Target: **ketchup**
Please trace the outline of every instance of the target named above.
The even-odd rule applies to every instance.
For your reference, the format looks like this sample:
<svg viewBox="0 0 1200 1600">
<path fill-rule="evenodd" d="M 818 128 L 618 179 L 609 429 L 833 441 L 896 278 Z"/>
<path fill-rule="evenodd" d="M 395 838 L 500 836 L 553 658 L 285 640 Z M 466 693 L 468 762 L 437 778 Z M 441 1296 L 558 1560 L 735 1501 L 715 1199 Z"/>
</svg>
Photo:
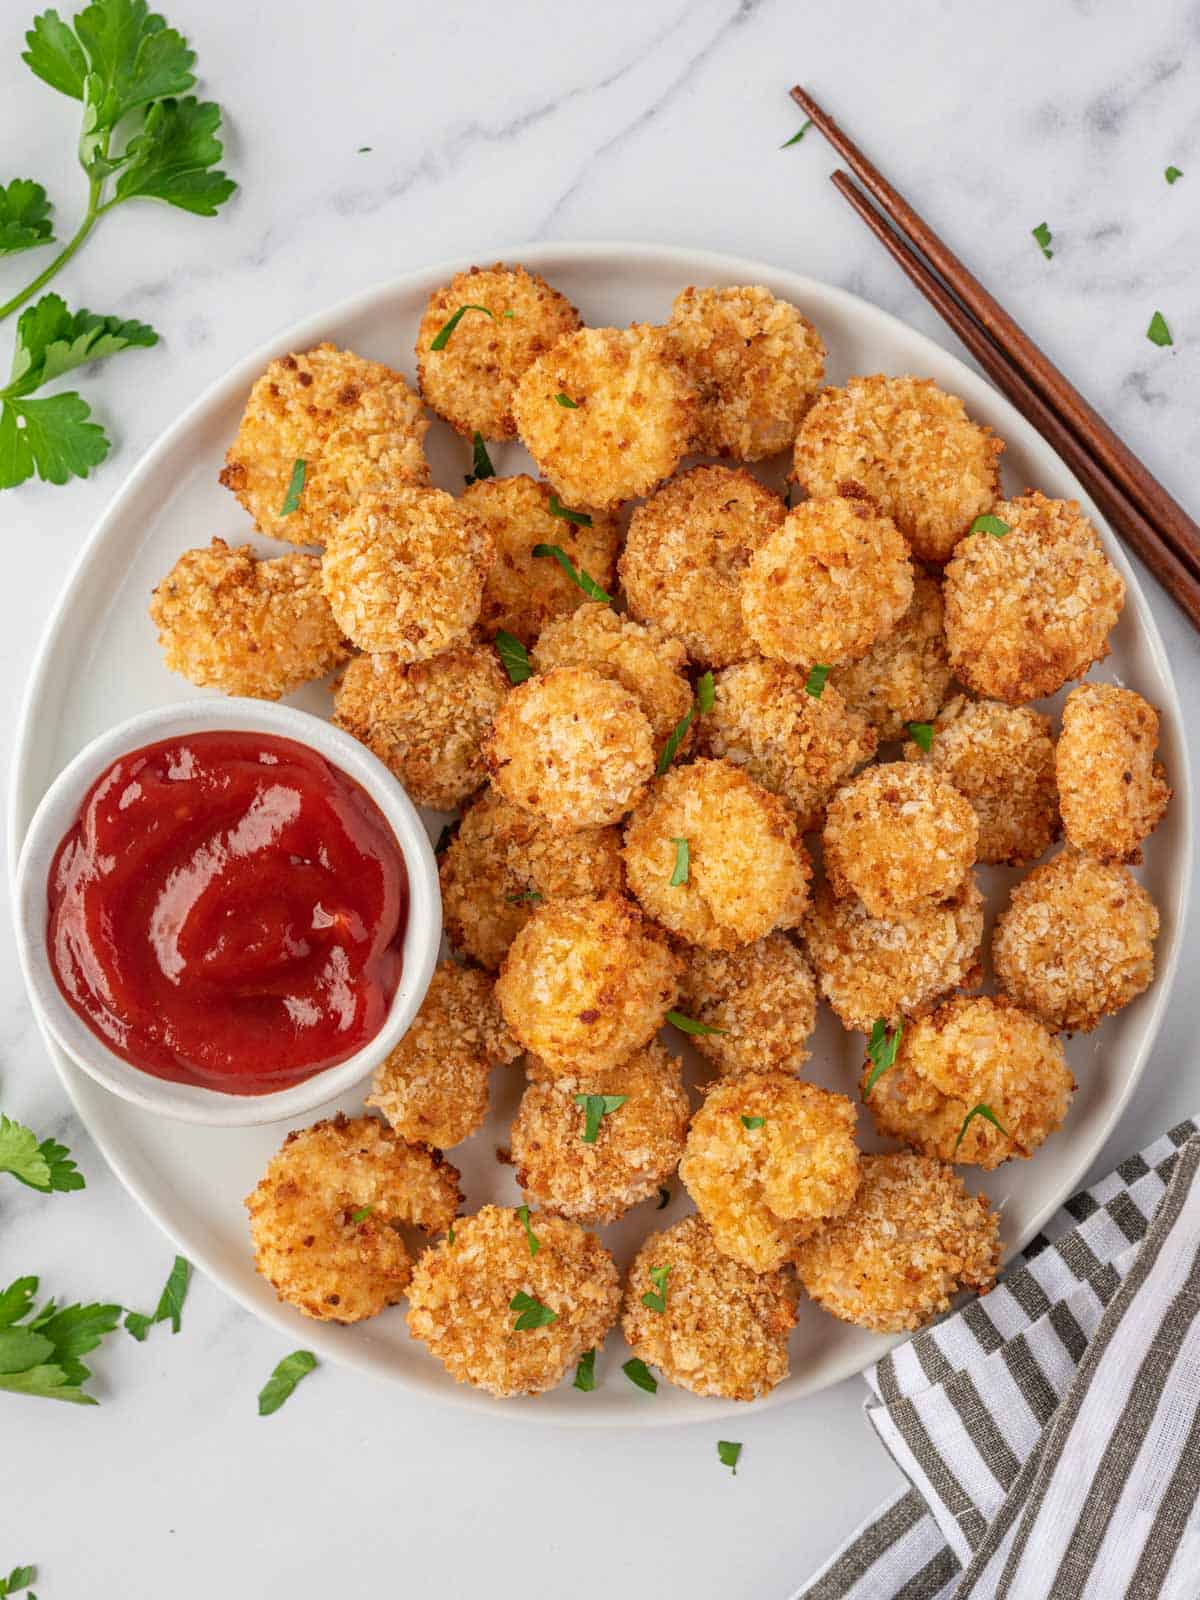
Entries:
<svg viewBox="0 0 1200 1600">
<path fill-rule="evenodd" d="M 231 730 L 166 740 L 121 756 L 95 781 L 54 858 L 48 881 L 48 952 L 64 998 L 110 1050 L 151 1076 L 247 1095 L 282 1089 L 350 1057 L 379 1032 L 400 979 L 409 892 L 402 852 L 382 813 L 360 786 L 318 754 L 289 739 Z"/>
</svg>

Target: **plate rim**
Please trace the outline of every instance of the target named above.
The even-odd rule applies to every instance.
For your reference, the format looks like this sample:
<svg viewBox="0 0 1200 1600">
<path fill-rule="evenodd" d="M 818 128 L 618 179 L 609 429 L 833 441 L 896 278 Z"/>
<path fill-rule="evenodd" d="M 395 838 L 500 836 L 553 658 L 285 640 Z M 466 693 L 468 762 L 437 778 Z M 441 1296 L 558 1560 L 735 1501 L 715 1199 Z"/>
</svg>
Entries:
<svg viewBox="0 0 1200 1600">
<path fill-rule="evenodd" d="M 679 266 L 683 279 L 756 283 L 763 275 L 789 279 L 798 298 L 808 291 L 833 300 L 858 320 L 869 320 L 933 350 L 960 371 L 968 389 L 984 386 L 993 405 L 1036 439 L 1103 534 L 1110 557 L 1115 551 L 1143 635 L 1167 691 L 1166 704 L 1174 729 L 1186 726 L 1170 659 L 1140 578 L 1123 546 L 1078 479 L 1031 423 L 954 349 L 855 292 L 765 260 L 687 246 L 616 240 L 554 242 L 543 240 L 502 246 L 424 264 L 374 283 L 286 325 L 212 380 L 167 426 L 134 463 L 95 520 L 67 574 L 41 632 L 19 709 L 6 801 L 6 846 L 10 895 L 22 839 L 36 802 L 28 799 L 33 712 L 49 676 L 69 604 L 127 504 L 196 421 L 227 390 L 247 387 L 273 357 L 322 339 L 324 325 L 367 313 L 375 304 L 433 279 L 442 281 L 468 269 L 476 259 L 520 261 L 539 271 L 554 271 L 546 260 L 586 265 Z M 322 1350 L 322 1359 L 365 1373 L 416 1400 L 550 1426 L 624 1428 L 690 1426 L 794 1403 L 856 1375 L 911 1334 L 900 1334 L 864 1362 L 854 1350 L 823 1368 L 819 1383 L 789 1380 L 754 1403 L 705 1398 L 703 1415 L 674 1415 L 647 1405 L 643 1419 L 596 1410 L 577 1417 L 537 1409 L 536 1397 L 515 1404 L 462 1384 L 434 1395 L 400 1374 L 387 1378 L 365 1352 Z M 1111 1136 L 1144 1075 L 1175 984 L 1194 875 L 1193 782 L 1187 739 L 1180 737 L 1173 778 L 1173 802 L 1182 812 L 1182 855 L 1174 937 L 1165 961 L 1157 960 L 1149 1014 L 1133 1067 L 1087 1154 L 1067 1162 L 1055 1197 L 1040 1208 L 1014 1243 L 1006 1261 L 1010 1261 L 1062 1205 Z M 57 1073 L 78 1116 L 119 1182 L 166 1237 L 239 1306 L 292 1338 L 296 1331 L 285 1308 L 251 1302 L 225 1280 L 202 1240 L 181 1240 L 109 1137 L 91 1124 L 75 1090 L 91 1082 L 56 1046 L 34 1004 L 35 1019 Z M 322 1324 L 314 1322 L 310 1342 L 319 1346 Z"/>
</svg>

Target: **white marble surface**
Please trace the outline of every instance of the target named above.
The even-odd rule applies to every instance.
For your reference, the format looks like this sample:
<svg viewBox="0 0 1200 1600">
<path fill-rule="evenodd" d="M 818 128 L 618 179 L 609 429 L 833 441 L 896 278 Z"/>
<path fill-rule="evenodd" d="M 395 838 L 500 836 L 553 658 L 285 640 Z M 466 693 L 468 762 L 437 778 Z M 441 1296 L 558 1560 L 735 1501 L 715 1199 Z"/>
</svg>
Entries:
<svg viewBox="0 0 1200 1600">
<path fill-rule="evenodd" d="M 243 190 L 216 222 L 145 206 L 116 214 L 57 284 L 72 301 L 153 321 L 163 345 L 85 378 L 118 448 L 93 481 L 62 489 L 33 486 L 0 498 L 6 580 L 0 589 L 0 749 L 7 749 L 38 632 L 90 525 L 159 430 L 242 350 L 325 303 L 425 261 L 464 252 L 486 261 L 523 239 L 629 239 L 701 245 L 775 260 L 856 290 L 936 335 L 942 330 L 825 181 L 835 162 L 815 133 L 792 151 L 777 148 L 799 123 L 783 91 L 797 76 L 828 102 L 1180 497 L 1200 507 L 1199 343 L 1200 10 L 1192 0 L 1152 0 L 1131 17 L 1116 0 L 1014 0 L 999 10 L 955 0 L 901 6 L 611 0 L 604 8 L 525 0 L 505 4 L 173 0 L 167 11 L 198 47 L 206 91 L 228 110 L 228 164 Z M 282 1350 L 280 1338 L 196 1280 L 178 1339 L 159 1329 L 142 1348 L 122 1336 L 96 1357 L 100 1410 L 2 1398 L 6 1472 L 0 1562 L 39 1561 L 41 1595 L 314 1597 L 378 1592 L 607 1595 L 783 1597 L 896 1480 L 861 1416 L 858 1380 L 787 1409 L 677 1432 L 573 1434 L 437 1410 L 351 1374 L 324 1367 L 276 1418 L 258 1420 L 253 1397 Z M 0 984 L 0 1107 L 71 1144 L 89 1178 L 85 1194 L 44 1198 L 0 1179 L 0 1280 L 37 1270 L 49 1292 L 153 1304 L 171 1249 L 110 1176 L 65 1104 L 21 992 L 6 921 Z M 51 187 L 65 224 L 76 207 L 75 108 L 36 82 L 17 59 L 25 10 L 14 0 L 0 22 L 1 179 L 30 173 Z M 1200 1103 L 1194 1046 L 1200 1011 L 1186 939 L 1182 980 L 1152 1064 L 1104 1166 Z M 1197 641 L 1168 600 L 1151 593 L 1187 705 L 1200 695 Z M 715 1460 L 718 1433 L 745 1441 L 736 1481 Z M 1177 346 L 1160 352 L 1143 335 L 1154 308 L 1167 315 Z M 1054 232 L 1054 261 L 1042 260 L 1029 230 L 1045 218 Z M 1169 161 L 1187 175 L 1170 189 L 1161 174 Z"/>
</svg>

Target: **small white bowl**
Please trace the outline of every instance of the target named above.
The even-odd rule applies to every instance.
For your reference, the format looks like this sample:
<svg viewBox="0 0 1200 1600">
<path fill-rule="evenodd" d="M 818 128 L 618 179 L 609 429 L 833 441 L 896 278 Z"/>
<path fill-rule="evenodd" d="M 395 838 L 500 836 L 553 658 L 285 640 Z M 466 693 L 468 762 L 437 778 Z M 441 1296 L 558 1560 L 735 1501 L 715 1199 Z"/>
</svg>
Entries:
<svg viewBox="0 0 1200 1600">
<path fill-rule="evenodd" d="M 422 820 L 406 793 L 386 767 L 363 745 L 328 722 L 297 709 L 252 699 L 225 698 L 185 702 L 146 712 L 120 724 L 90 743 L 54 781 L 36 810 L 22 848 L 16 872 L 16 917 L 19 953 L 26 984 L 44 1026 L 72 1060 L 107 1090 L 144 1109 L 188 1122 L 225 1127 L 245 1126 L 295 1118 L 348 1091 L 377 1065 L 406 1032 L 425 995 L 436 964 L 441 934 L 441 906 L 436 859 Z M 108 1049 L 66 1002 L 55 979 L 46 946 L 48 872 L 60 842 L 74 822 L 84 795 L 98 776 L 121 755 L 165 739 L 204 731 L 249 731 L 288 738 L 319 753 L 361 785 L 382 812 L 400 845 L 408 876 L 409 903 L 400 982 L 381 1030 L 354 1056 L 287 1089 L 256 1095 L 231 1095 L 196 1085 L 159 1079 L 136 1068 Z"/>
</svg>

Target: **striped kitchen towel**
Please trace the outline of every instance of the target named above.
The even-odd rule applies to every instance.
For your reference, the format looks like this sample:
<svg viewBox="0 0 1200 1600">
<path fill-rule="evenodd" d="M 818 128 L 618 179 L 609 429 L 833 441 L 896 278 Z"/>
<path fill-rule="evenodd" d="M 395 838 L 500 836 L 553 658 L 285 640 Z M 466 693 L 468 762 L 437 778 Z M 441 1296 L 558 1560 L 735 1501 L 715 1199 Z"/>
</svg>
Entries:
<svg viewBox="0 0 1200 1600">
<path fill-rule="evenodd" d="M 1200 1132 L 1186 1121 L 1072 1201 L 1011 1265 L 996 1289 L 895 1349 L 868 1373 L 867 1414 L 911 1485 L 879 1509 L 793 1600 L 1198 1600 L 1200 1589 Z"/>
</svg>

